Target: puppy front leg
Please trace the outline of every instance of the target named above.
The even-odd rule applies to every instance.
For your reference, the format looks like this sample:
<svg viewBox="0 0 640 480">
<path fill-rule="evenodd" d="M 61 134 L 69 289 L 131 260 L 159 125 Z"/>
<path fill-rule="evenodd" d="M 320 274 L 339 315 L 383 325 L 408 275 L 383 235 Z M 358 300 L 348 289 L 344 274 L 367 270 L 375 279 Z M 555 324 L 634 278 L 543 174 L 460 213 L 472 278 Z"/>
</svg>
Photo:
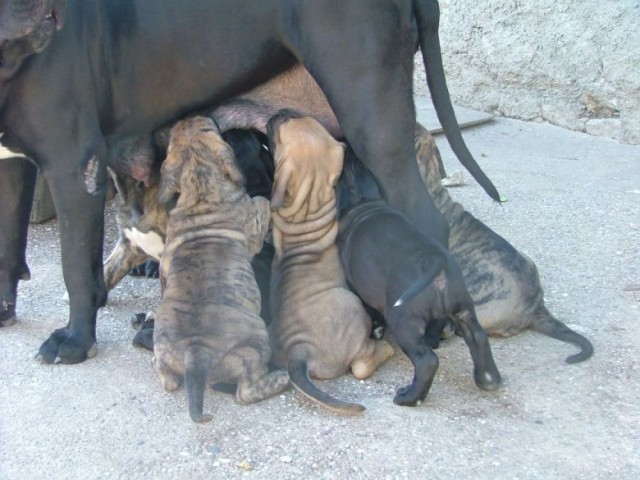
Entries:
<svg viewBox="0 0 640 480">
<path fill-rule="evenodd" d="M 146 254 L 136 249 L 132 249 L 129 243 L 121 238 L 116 245 L 104 264 L 104 271 L 105 287 L 107 292 L 114 288 L 128 273 L 131 269 L 145 261 L 148 258 Z"/>
</svg>

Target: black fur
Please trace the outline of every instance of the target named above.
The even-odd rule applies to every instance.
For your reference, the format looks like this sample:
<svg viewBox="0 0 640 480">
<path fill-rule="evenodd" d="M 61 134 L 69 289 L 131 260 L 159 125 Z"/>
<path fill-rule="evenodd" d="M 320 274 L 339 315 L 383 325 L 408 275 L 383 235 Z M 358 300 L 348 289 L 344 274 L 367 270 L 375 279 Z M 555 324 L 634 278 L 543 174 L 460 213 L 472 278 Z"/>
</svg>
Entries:
<svg viewBox="0 0 640 480">
<path fill-rule="evenodd" d="M 474 363 L 474 380 L 481 389 L 492 390 L 498 388 L 501 378 L 493 360 L 487 337 L 477 321 L 472 300 L 466 288 L 461 271 L 450 253 L 437 242 L 420 232 L 397 210 L 387 204 L 377 191 L 375 179 L 353 154 L 347 154 L 343 174 L 338 189 L 340 200 L 340 231 L 337 241 L 346 276 L 350 284 L 364 301 L 384 314 L 389 329 L 397 343 L 413 363 L 415 370 L 413 383 L 397 392 L 394 402 L 400 405 L 415 405 L 426 397 L 438 367 L 438 359 L 427 341 L 427 332 L 433 345 L 434 332 L 437 338 L 447 319 L 452 319 L 461 331 L 468 346 Z M 435 322 L 435 332 L 426 329 Z"/>
<path fill-rule="evenodd" d="M 426 192 L 416 172 L 411 134 L 415 120 L 412 93 L 412 60 L 418 43 L 428 66 L 429 83 L 438 113 L 456 152 L 463 151 L 448 93 L 443 76 L 438 40 L 439 9 L 437 0 L 389 0 L 371 3 L 358 0 L 300 2 L 295 0 L 237 0 L 233 2 L 190 0 L 133 0 L 125 3 L 108 0 L 48 0 L 44 9 L 34 9 L 20 24 L 4 15 L 0 24 L 3 63 L 0 67 L 0 130 L 40 167 L 51 187 L 62 231 L 63 268 L 70 299 L 69 323 L 45 341 L 38 352 L 46 362 L 77 363 L 94 351 L 96 312 L 108 298 L 102 275 L 103 218 L 108 150 L 116 140 L 139 134 L 146 135 L 188 114 L 211 107 L 260 84 L 300 62 L 307 67 L 325 93 L 347 140 L 380 180 L 384 196 L 420 227 L 432 225 L 444 245 L 448 236 L 447 225 Z M 497 193 L 486 177 L 477 177 L 497 201 Z M 6 11 L 9 0 L 0 0 L 0 11 Z M 458 153 L 466 165 L 474 159 Z M 16 247 L 7 254 L 20 255 Z M 369 80 L 360 83 L 363 73 Z"/>
</svg>

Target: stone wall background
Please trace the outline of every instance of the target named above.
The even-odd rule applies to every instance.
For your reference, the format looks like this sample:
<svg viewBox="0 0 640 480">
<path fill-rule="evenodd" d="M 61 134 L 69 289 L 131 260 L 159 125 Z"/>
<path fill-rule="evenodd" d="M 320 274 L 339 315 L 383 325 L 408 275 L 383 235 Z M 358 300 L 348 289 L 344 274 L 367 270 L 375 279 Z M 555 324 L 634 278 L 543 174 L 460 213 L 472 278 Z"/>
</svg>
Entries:
<svg viewBox="0 0 640 480">
<path fill-rule="evenodd" d="M 640 0 L 484 0 L 480 2 L 469 0 L 441 0 L 440 37 L 447 80 L 452 99 L 457 104 L 503 116 L 535 121 L 545 121 L 563 127 L 640 145 Z M 417 54 L 415 88 L 417 94 L 427 93 L 421 56 Z"/>
</svg>

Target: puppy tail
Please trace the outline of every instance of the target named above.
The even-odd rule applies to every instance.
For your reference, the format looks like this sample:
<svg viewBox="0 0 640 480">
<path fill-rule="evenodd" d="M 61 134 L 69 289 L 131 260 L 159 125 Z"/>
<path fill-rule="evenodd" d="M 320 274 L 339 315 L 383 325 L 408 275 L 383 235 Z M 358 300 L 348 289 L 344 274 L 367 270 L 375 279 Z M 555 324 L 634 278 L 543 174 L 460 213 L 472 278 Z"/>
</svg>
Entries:
<svg viewBox="0 0 640 480">
<path fill-rule="evenodd" d="M 346 402 L 337 399 L 320 390 L 316 385 L 312 383 L 308 375 L 307 361 L 303 360 L 289 360 L 287 365 L 291 382 L 297 390 L 311 400 L 336 413 L 351 415 L 359 413 L 365 410 L 364 406 L 359 404 Z"/>
<path fill-rule="evenodd" d="M 196 346 L 187 349 L 185 356 L 185 384 L 188 398 L 190 418 L 197 423 L 206 423 L 212 420 L 213 416 L 208 414 L 203 414 L 204 400 L 204 395 L 208 373 L 211 365 L 211 357 Z"/>
<path fill-rule="evenodd" d="M 408 302 L 430 284 L 433 282 L 436 277 L 446 266 L 446 257 L 439 255 L 435 257 L 431 256 L 421 262 L 425 267 L 424 271 L 421 275 L 398 299 L 393 306 L 398 307 Z"/>
<path fill-rule="evenodd" d="M 593 353 L 593 346 L 589 340 L 555 318 L 547 309 L 543 304 L 534 315 L 534 320 L 530 323 L 530 328 L 535 331 L 567 343 L 573 344 L 579 347 L 581 351 L 566 358 L 565 362 L 571 364 L 584 361 L 591 357 Z"/>
</svg>

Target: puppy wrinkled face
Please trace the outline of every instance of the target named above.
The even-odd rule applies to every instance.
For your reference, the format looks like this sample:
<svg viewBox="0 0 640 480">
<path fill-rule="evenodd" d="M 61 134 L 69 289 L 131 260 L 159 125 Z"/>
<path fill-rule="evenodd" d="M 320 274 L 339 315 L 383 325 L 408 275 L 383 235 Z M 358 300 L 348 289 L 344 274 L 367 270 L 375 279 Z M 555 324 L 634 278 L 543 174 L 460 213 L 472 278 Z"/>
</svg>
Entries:
<svg viewBox="0 0 640 480">
<path fill-rule="evenodd" d="M 318 211 L 322 206 L 335 199 L 335 186 L 342 171 L 345 146 L 333 138 L 320 123 L 311 117 L 288 119 L 279 125 L 274 140 L 274 158 L 276 165 L 276 170 L 272 201 L 274 208 L 280 205 L 279 214 L 285 218 L 298 214 L 305 216 L 309 213 Z"/>
</svg>

